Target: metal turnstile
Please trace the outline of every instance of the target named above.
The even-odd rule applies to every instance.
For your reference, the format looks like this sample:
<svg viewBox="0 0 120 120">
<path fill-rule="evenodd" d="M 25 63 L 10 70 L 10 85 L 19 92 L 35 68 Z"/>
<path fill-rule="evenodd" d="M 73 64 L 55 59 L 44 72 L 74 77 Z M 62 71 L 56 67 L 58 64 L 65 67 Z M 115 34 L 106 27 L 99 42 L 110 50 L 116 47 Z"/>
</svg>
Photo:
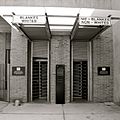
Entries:
<svg viewBox="0 0 120 120">
<path fill-rule="evenodd" d="M 87 61 L 80 61 L 78 62 L 73 62 L 73 101 L 86 100 L 87 100 L 88 94 L 88 80 L 87 65 Z"/>
<path fill-rule="evenodd" d="M 32 89 L 32 97 L 33 101 L 36 100 L 47 101 L 47 61 L 40 61 L 36 59 L 37 60 L 33 60 L 33 74 Z"/>
</svg>

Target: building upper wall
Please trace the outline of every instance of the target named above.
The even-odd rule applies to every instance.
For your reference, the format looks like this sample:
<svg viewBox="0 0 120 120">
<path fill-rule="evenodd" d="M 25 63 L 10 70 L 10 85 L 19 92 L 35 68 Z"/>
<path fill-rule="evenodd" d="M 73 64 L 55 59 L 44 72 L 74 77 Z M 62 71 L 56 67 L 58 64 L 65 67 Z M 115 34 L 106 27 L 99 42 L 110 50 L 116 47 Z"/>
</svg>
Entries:
<svg viewBox="0 0 120 120">
<path fill-rule="evenodd" d="M 10 33 L 11 32 L 11 28 L 9 24 L 1 17 L 0 18 L 0 32 L 5 33 Z"/>
<path fill-rule="evenodd" d="M 112 0 L 112 9 L 120 10 L 120 1 L 118 0 Z"/>
<path fill-rule="evenodd" d="M 112 9 L 112 0 L 0 0 L 0 6 L 36 6 L 45 7 L 43 6 L 48 7 L 73 7 L 86 8 L 90 8 L 105 9 Z"/>
</svg>

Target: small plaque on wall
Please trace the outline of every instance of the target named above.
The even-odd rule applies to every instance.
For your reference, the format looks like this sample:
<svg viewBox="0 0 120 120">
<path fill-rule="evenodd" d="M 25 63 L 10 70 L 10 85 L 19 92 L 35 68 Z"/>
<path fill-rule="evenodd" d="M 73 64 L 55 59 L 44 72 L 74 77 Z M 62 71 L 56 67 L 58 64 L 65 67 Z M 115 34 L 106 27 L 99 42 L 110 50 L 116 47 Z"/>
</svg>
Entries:
<svg viewBox="0 0 120 120">
<path fill-rule="evenodd" d="M 18 66 L 16 67 L 12 67 L 12 75 L 15 76 L 24 76 L 25 74 L 25 67 Z"/>
<path fill-rule="evenodd" d="M 110 75 L 110 67 L 98 67 L 98 75 L 102 75 L 100 76 L 105 75 Z"/>
</svg>

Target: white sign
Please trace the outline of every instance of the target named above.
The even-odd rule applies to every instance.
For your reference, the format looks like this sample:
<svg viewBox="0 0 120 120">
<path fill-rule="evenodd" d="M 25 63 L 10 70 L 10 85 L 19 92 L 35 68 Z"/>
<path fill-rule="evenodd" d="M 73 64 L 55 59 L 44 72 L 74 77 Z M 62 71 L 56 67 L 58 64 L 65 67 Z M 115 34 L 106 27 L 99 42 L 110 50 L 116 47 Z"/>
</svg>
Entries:
<svg viewBox="0 0 120 120">
<path fill-rule="evenodd" d="M 21 16 L 16 15 L 14 16 L 13 17 L 13 23 L 27 24 L 45 24 L 46 22 L 46 17 L 45 16 L 31 15 L 33 16 L 29 15 L 19 15 Z"/>
<path fill-rule="evenodd" d="M 109 26 L 111 25 L 111 19 L 110 18 L 96 17 L 79 17 L 79 24 L 81 25 L 85 25 L 98 26 L 102 25 Z"/>
</svg>

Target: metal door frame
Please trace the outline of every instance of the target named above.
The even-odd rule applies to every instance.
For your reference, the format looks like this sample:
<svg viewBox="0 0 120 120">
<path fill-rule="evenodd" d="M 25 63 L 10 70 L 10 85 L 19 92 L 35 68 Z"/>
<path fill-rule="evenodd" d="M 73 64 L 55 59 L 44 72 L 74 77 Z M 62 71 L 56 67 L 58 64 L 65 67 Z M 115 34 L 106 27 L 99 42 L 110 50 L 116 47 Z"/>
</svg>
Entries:
<svg viewBox="0 0 120 120">
<path fill-rule="evenodd" d="M 88 67 L 88 71 L 87 69 L 88 73 L 88 101 L 92 101 L 93 97 L 92 98 L 93 93 L 91 92 L 93 92 L 92 77 L 92 45 L 91 41 L 87 43 L 87 51 L 88 55 L 87 53 L 87 59 L 80 59 L 76 61 L 87 61 Z M 70 98 L 72 103 L 73 100 L 73 60 L 74 62 L 73 57 L 73 42 L 75 41 L 72 41 L 71 44 L 71 98 Z"/>
<path fill-rule="evenodd" d="M 50 68 L 49 69 L 50 61 L 49 63 L 50 58 L 49 53 L 50 49 L 49 51 L 50 47 L 49 48 L 50 44 L 48 40 L 48 56 L 47 54 L 48 58 L 49 59 L 42 59 L 39 61 L 47 61 L 47 102 L 51 101 L 50 100 L 50 85 L 49 84 L 50 82 L 49 79 L 50 81 L 49 76 L 50 70 L 49 72 Z M 32 79 L 33 73 L 33 65 L 32 67 L 33 63 L 33 42 L 31 42 L 31 102 L 33 101 L 32 97 L 33 99 L 32 94 L 32 83 L 33 77 Z"/>
<path fill-rule="evenodd" d="M 36 59 L 35 61 L 39 62 L 39 67 L 40 67 L 41 62 L 47 62 L 47 95 L 48 93 L 48 60 L 46 59 L 38 59 L 40 58 Z M 48 100 L 48 94 L 47 96 L 47 102 Z M 32 85 L 32 87 L 31 90 L 33 87 Z M 33 95 L 33 90 L 32 93 Z M 40 69 L 41 68 L 39 68 L 39 69 Z M 39 72 L 39 74 L 40 74 L 40 73 Z M 33 79 L 32 78 L 32 80 L 33 80 Z M 33 101 L 33 100 L 32 99 L 32 101 Z"/>
</svg>

